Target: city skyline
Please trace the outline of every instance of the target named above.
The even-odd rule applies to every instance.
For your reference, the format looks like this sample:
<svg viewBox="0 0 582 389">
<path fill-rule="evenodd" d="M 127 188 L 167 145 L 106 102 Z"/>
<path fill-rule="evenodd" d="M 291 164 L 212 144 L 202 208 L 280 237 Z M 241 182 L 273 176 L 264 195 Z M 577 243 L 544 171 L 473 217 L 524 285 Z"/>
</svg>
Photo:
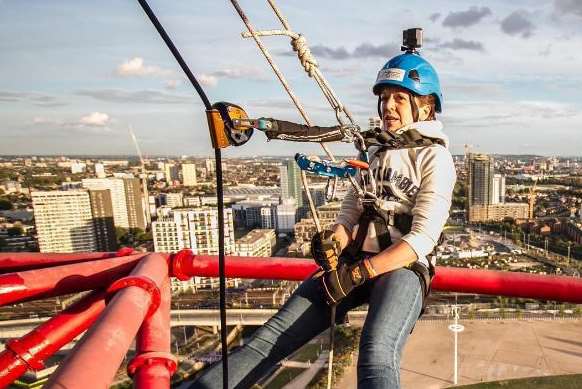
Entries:
<svg viewBox="0 0 582 389">
<path fill-rule="evenodd" d="M 463 144 L 472 144 L 477 151 L 495 154 L 580 155 L 576 145 L 582 114 L 579 70 L 582 58 L 572 55 L 571 48 L 582 45 L 582 4 L 570 0 L 501 2 L 493 1 L 476 4 L 450 0 L 437 6 L 412 2 L 396 4 L 383 12 L 374 12 L 383 3 L 368 1 L 357 7 L 345 1 L 313 4 L 303 1 L 279 4 L 294 30 L 304 34 L 323 72 L 363 129 L 375 114 L 375 98 L 369 90 L 379 68 L 392 56 L 398 53 L 402 29 L 417 26 L 425 28 L 425 55 L 439 71 L 446 99 L 442 118 L 454 154 L 462 154 Z M 0 4 L 0 86 L 0 129 L 3 138 L 0 154 L 135 154 L 128 128 L 132 125 L 145 155 L 211 155 L 211 148 L 201 103 L 138 6 L 131 2 L 78 3 L 64 0 L 54 2 L 2 0 Z M 151 3 L 212 100 L 228 100 L 243 106 L 251 116 L 268 116 L 297 121 L 301 120 L 252 41 L 239 38 L 244 26 L 229 4 L 207 1 L 166 3 L 158 1 Z M 300 67 L 285 38 L 264 38 L 266 42 L 316 124 L 333 124 L 335 115 Z M 226 150 L 226 157 L 262 155 L 267 148 L 270 155 L 289 155 L 289 145 L 275 140 L 267 145 L 263 134 L 257 133 L 246 146 Z M 267 4 L 240 2 L 257 28 L 279 27 Z M 352 145 L 332 145 L 335 154 L 354 155 Z M 295 145 L 296 151 L 319 153 L 318 145 Z M 321 30 L 311 22 L 316 19 L 330 28 Z M 386 19 L 397 15 L 395 23 L 386 23 Z"/>
</svg>

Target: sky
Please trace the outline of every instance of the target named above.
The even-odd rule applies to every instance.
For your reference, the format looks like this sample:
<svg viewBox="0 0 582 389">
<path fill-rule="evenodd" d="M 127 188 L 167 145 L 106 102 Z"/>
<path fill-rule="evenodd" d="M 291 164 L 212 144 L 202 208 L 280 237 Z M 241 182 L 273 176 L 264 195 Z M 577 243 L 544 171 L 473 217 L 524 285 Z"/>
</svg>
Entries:
<svg viewBox="0 0 582 389">
<path fill-rule="evenodd" d="M 439 72 L 444 98 L 442 120 L 454 154 L 462 154 L 464 144 L 471 144 L 473 150 L 487 153 L 580 156 L 582 144 L 582 0 L 528 0 L 471 2 L 464 0 L 419 1 L 278 0 L 278 5 L 294 31 L 304 35 L 325 77 L 362 127 L 366 128 L 369 117 L 376 116 L 376 98 L 370 91 L 379 69 L 393 56 L 399 54 L 403 28 L 423 27 L 425 40 L 422 53 Z M 135 154 L 128 128 L 132 126 L 144 155 L 212 155 L 203 105 L 137 2 L 132 0 L 73 1 L 69 0 L 0 0 L 0 155 L 31 154 Z M 301 122 L 301 118 L 253 41 L 240 37 L 245 27 L 229 1 L 205 0 L 150 0 L 150 4 L 212 101 L 229 101 L 243 106 L 251 117 L 272 117 Z M 305 74 L 291 48 L 287 37 L 262 38 L 315 124 L 336 125 L 334 113 L 313 81 Z M 225 156 L 279 155 L 290 156 L 296 152 L 319 153 L 319 146 L 275 141 L 267 143 L 264 135 L 257 132 L 245 146 L 226 149 Z M 239 0 L 241 6 L 257 29 L 277 29 L 281 26 L 266 1 Z M 347 143 L 331 146 L 337 155 L 354 154 L 354 148 Z"/>
</svg>

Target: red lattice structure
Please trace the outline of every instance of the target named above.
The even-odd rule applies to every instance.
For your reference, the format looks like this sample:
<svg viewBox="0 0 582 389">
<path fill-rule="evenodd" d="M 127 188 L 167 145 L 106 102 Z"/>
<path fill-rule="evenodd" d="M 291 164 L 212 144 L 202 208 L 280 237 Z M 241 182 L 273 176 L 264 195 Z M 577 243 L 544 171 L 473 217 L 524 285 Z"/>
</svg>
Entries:
<svg viewBox="0 0 582 389">
<path fill-rule="evenodd" d="M 218 277 L 218 256 L 195 256 L 187 249 L 176 254 L 150 253 L 135 253 L 130 249 L 123 249 L 115 253 L 44 254 L 40 253 L 0 253 L 0 303 L 4 305 L 86 291 L 92 292 L 21 338 L 9 341 L 0 356 L 0 387 L 7 386 L 29 369 L 42 369 L 45 360 L 86 330 L 85 334 L 51 377 L 45 388 L 70 388 L 109 387 L 133 340 L 136 339 L 136 355 L 127 368 L 136 388 L 169 388 L 171 376 L 176 369 L 177 361 L 170 351 L 170 277 L 186 280 L 194 276 Z M 577 303 L 582 303 L 582 279 L 570 277 L 442 267 L 438 267 L 433 284 L 433 290 L 508 296 Z M 303 280 L 317 269 L 312 260 L 272 257 L 246 257 L 228 256 L 226 260 L 226 276 L 258 279 Z"/>
</svg>

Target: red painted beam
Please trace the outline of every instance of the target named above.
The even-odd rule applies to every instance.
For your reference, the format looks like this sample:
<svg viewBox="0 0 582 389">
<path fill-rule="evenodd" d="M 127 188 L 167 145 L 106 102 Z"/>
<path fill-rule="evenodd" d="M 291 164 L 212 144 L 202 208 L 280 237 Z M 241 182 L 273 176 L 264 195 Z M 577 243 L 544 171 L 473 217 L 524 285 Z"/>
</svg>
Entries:
<svg viewBox="0 0 582 389">
<path fill-rule="evenodd" d="M 99 252 L 77 253 L 31 253 L 27 252 L 11 253 L 0 253 L 0 273 L 5 273 L 62 265 L 66 264 L 96 260 L 130 255 L 135 251 L 131 248 L 125 247 L 115 252 Z"/>
<path fill-rule="evenodd" d="M 227 256 L 225 261 L 226 265 L 226 277 L 232 277 L 258 279 L 294 280 L 299 281 L 303 280 L 314 272 L 318 267 L 313 260 L 308 259 L 273 257 L 257 257 L 235 256 Z M 172 256 L 172 264 L 171 275 L 183 280 L 187 280 L 194 276 L 205 277 L 218 277 L 218 256 L 202 255 L 192 255 L 190 250 L 183 250 Z"/>
<path fill-rule="evenodd" d="M 136 350 L 137 354 L 128 365 L 128 374 L 134 379 L 134 387 L 138 389 L 166 389 L 170 387 L 170 380 L 177 367 L 177 359 L 171 354 L 170 344 L 171 340 L 170 325 L 170 302 L 171 298 L 170 287 L 170 279 L 166 278 L 161 288 L 161 299 L 159 307 L 151 317 L 145 319 L 141 326 L 136 338 Z"/>
<path fill-rule="evenodd" d="M 444 267 L 437 267 L 436 275 L 433 284 L 433 290 L 449 291 L 515 297 L 531 298 L 541 300 L 551 300 L 575 303 L 582 303 L 582 279 L 577 277 L 548 275 L 539 275 L 527 273 Z"/>
<path fill-rule="evenodd" d="M 105 388 L 109 387 L 131 343 L 148 313 L 153 302 L 153 296 L 159 296 L 159 289 L 168 275 L 168 259 L 159 254 L 153 253 L 143 258 L 127 278 L 117 282 L 123 282 L 126 287 L 116 292 L 102 314 L 75 347 L 72 351 L 70 357 L 65 360 L 51 377 L 45 388 L 53 389 L 60 388 L 75 389 L 98 388 Z M 144 285 L 139 283 L 149 280 L 151 288 L 144 290 Z M 141 280 L 134 284 L 132 280 Z"/>
<path fill-rule="evenodd" d="M 432 285 L 433 290 L 529 298 L 543 300 L 552 300 L 575 303 L 582 303 L 582 279 L 573 277 L 529 274 L 525 273 L 458 268 L 446 267 L 437 267 L 436 276 Z M 226 256 L 226 271 L 227 277 L 268 279 L 303 280 L 314 272 L 317 267 L 311 260 L 287 258 L 267 257 L 246 257 Z M 172 274 L 180 279 L 187 279 L 193 276 L 218 277 L 218 263 L 217 256 L 199 255 L 193 256 L 185 250 L 173 255 Z"/>
<path fill-rule="evenodd" d="M 5 274 L 0 275 L 0 306 L 12 303 L 49 297 L 105 287 L 115 280 L 127 275 L 146 254 L 142 253 L 134 255 L 72 264 Z"/>
<path fill-rule="evenodd" d="M 105 292 L 97 291 L 84 297 L 54 317 L 45 322 L 29 333 L 18 339 L 7 342 L 6 348 L 0 355 L 0 387 L 5 388 L 29 369 L 39 370 L 43 368 L 44 361 L 88 328 L 105 308 Z"/>
</svg>

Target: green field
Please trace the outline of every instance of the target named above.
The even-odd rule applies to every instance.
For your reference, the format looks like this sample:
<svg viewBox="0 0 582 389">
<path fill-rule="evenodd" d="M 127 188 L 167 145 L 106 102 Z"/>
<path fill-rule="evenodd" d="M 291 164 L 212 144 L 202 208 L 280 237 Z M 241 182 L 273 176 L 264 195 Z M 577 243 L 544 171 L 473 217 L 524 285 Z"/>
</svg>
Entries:
<svg viewBox="0 0 582 389">
<path fill-rule="evenodd" d="M 317 359 L 320 353 L 321 349 L 321 345 L 318 343 L 308 343 L 299 350 L 291 357 L 289 359 L 294 361 L 303 362 L 309 362 L 307 361 L 313 362 Z"/>
<path fill-rule="evenodd" d="M 289 367 L 284 369 L 272 380 L 265 386 L 262 388 L 267 389 L 279 389 L 288 383 L 305 370 L 305 369 L 300 368 Z"/>
<path fill-rule="evenodd" d="M 578 374 L 574 374 L 572 375 L 553 376 L 506 380 L 460 386 L 455 386 L 454 389 L 553 389 L 557 388 L 562 389 L 577 389 L 582 388 L 582 375 Z"/>
</svg>

